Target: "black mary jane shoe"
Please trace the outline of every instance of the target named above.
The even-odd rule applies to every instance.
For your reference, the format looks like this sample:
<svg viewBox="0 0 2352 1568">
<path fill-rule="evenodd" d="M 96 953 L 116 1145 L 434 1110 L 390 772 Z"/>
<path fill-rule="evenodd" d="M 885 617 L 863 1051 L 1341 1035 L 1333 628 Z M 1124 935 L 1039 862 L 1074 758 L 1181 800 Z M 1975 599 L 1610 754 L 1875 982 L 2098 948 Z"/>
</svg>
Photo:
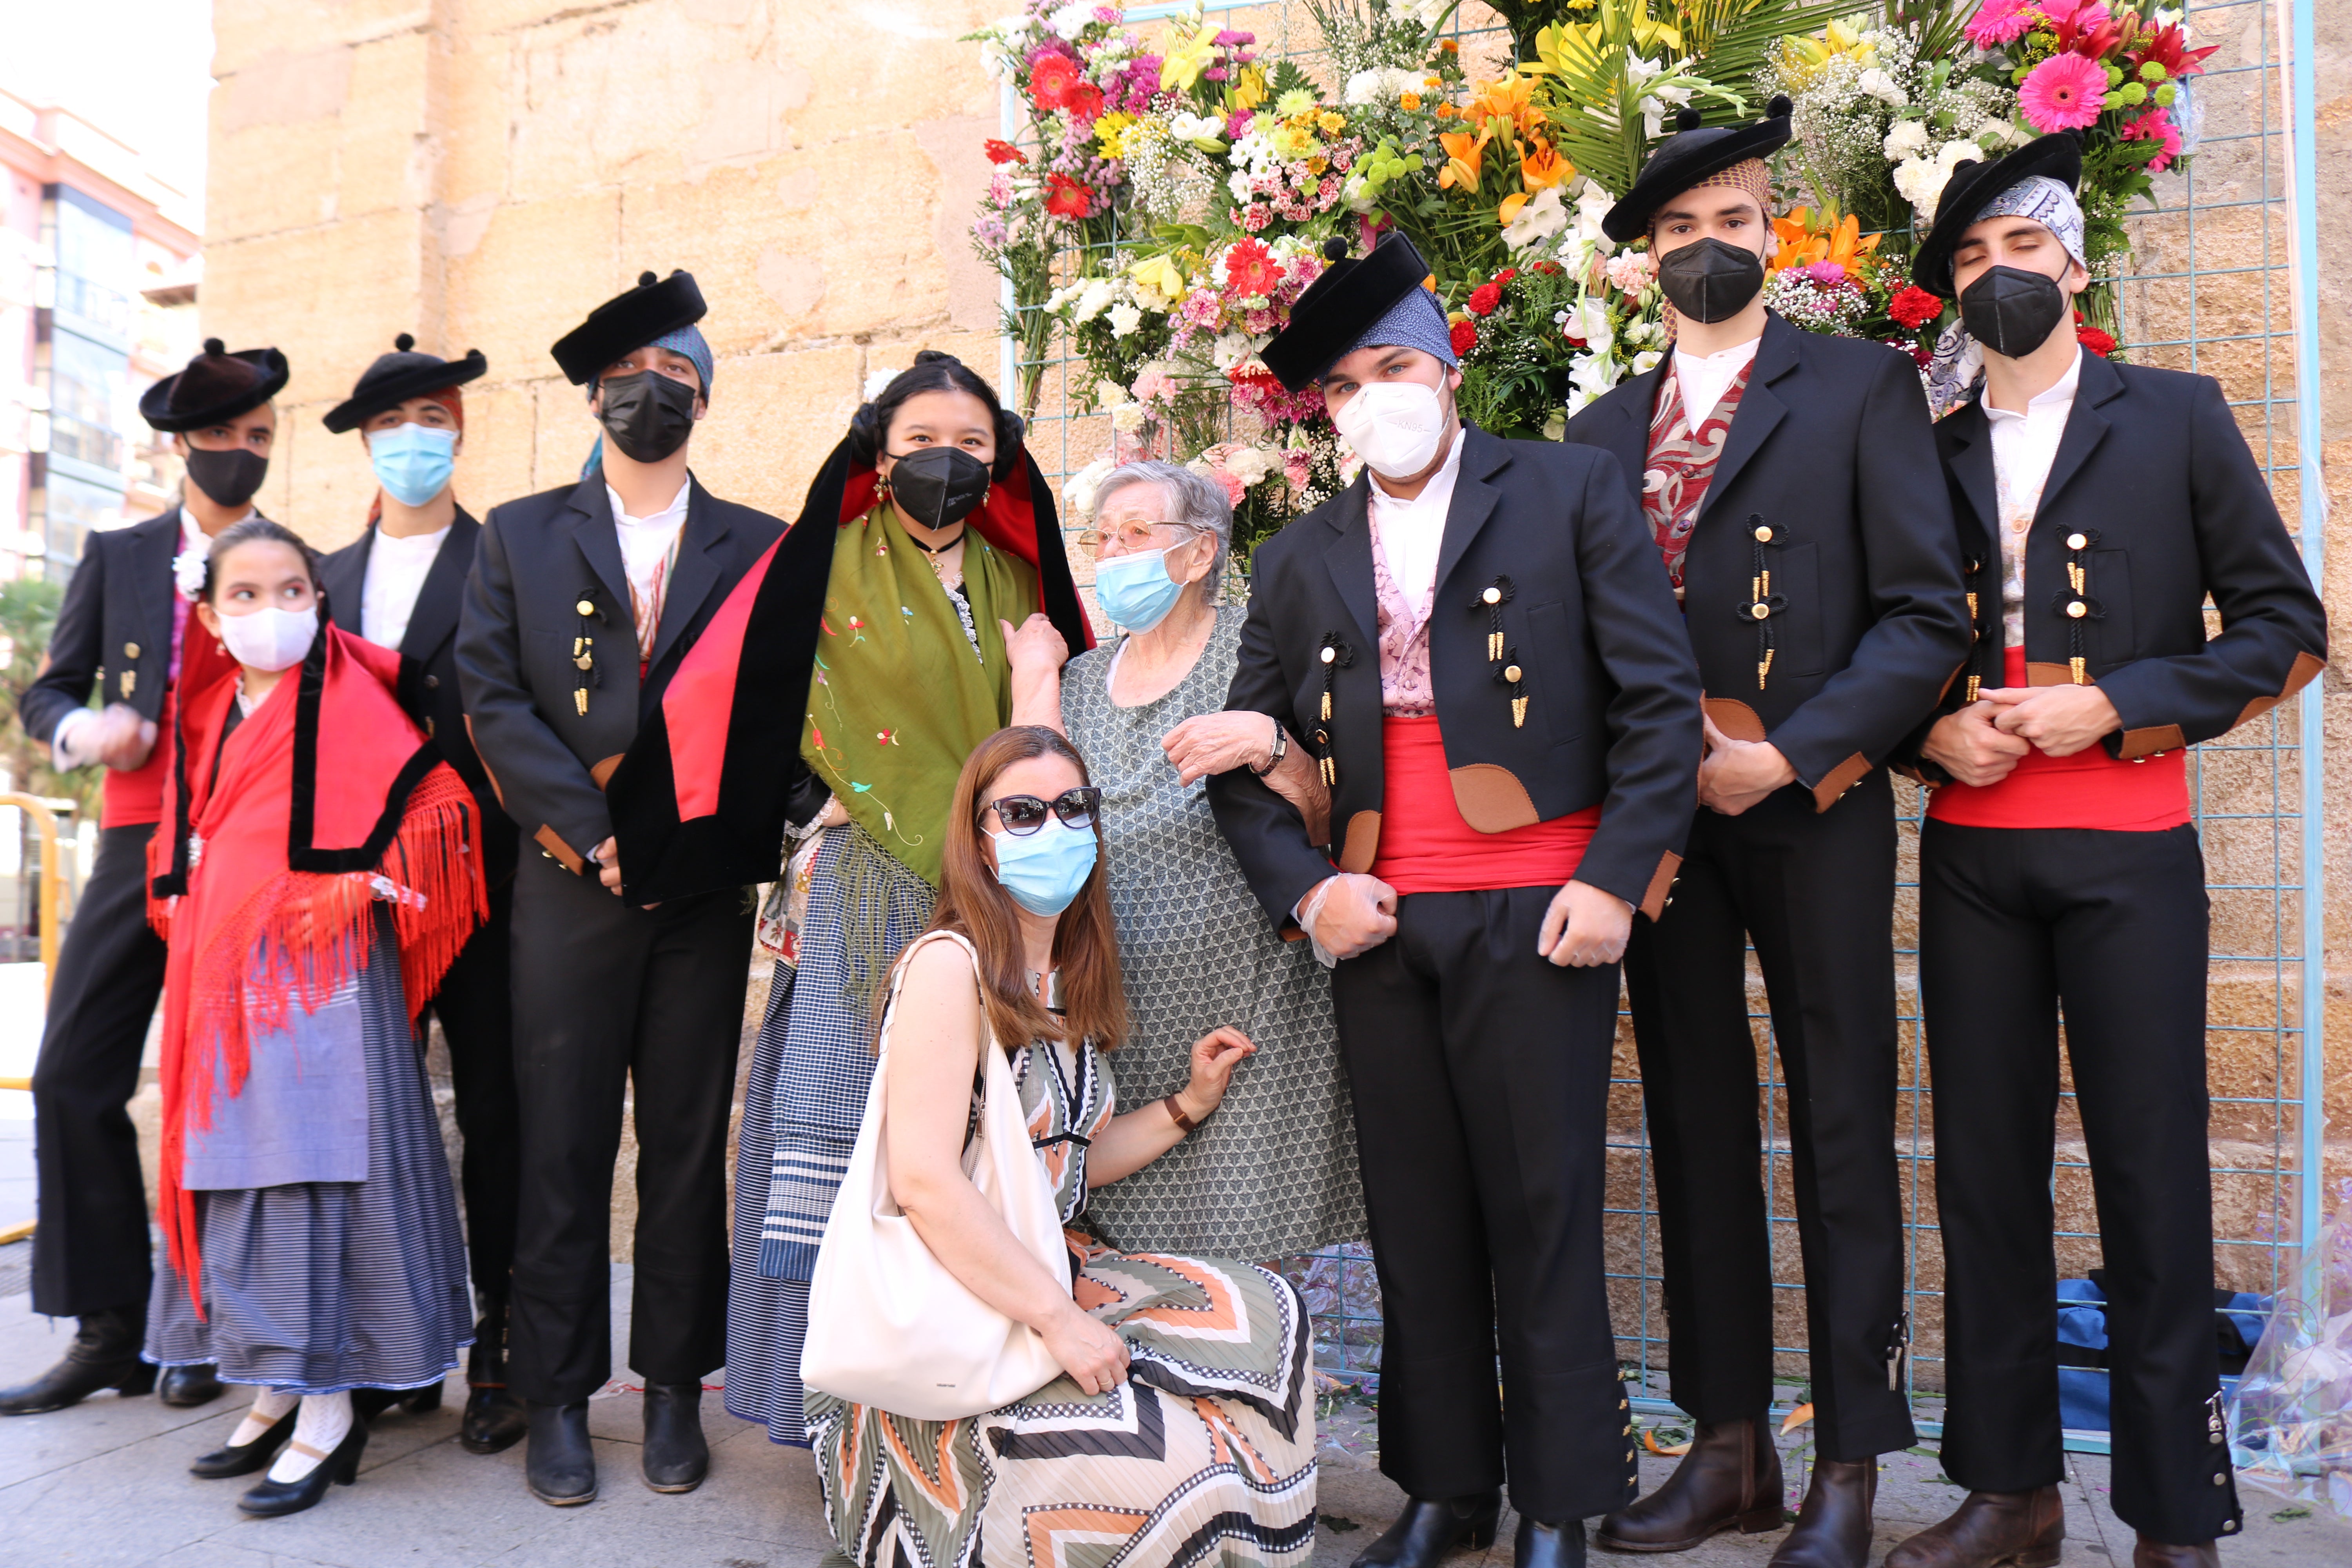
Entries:
<svg viewBox="0 0 2352 1568">
<path fill-rule="evenodd" d="M 1431 1568 L 1456 1548 L 1482 1550 L 1493 1543 L 1500 1513 L 1500 1493 L 1492 1491 L 1453 1500 L 1409 1500 L 1401 1517 L 1354 1560 L 1353 1568 Z"/>
<path fill-rule="evenodd" d="M 169 1366 L 162 1369 L 157 1386 L 158 1398 L 165 1405 L 183 1408 L 200 1406 L 221 1397 L 226 1391 L 217 1375 L 217 1366 L 212 1363 Z"/>
<path fill-rule="evenodd" d="M 1515 1537 L 1514 1568 L 1584 1568 L 1586 1562 L 1586 1535 L 1582 1520 L 1572 1520 L 1561 1524 L 1547 1524 L 1522 1515 Z"/>
<path fill-rule="evenodd" d="M 299 1407 L 275 1420 L 258 1437 L 245 1445 L 227 1444 L 197 1458 L 189 1468 L 190 1473 L 200 1479 L 234 1479 L 268 1468 L 280 1447 L 292 1436 Z"/>
<path fill-rule="evenodd" d="M 562 1405 L 527 1404 L 529 1436 L 526 1460 L 526 1483 L 532 1494 L 551 1506 L 564 1507 L 589 1503 L 597 1496 L 596 1465 L 588 1428 L 586 1400 Z"/>
<path fill-rule="evenodd" d="M 708 1475 L 709 1453 L 699 1418 L 700 1383 L 647 1385 L 644 1396 L 645 1433 L 642 1467 L 647 1485 L 659 1493 L 684 1493 L 697 1489 Z"/>
<path fill-rule="evenodd" d="M 316 1506 L 323 1499 L 331 1484 L 351 1485 L 355 1481 L 360 1458 L 368 1439 L 368 1426 L 355 1416 L 351 1430 L 332 1452 L 320 1459 L 299 1481 L 281 1482 L 267 1479 L 248 1490 L 238 1500 L 238 1509 L 255 1517 L 278 1517 L 303 1511 Z"/>
</svg>

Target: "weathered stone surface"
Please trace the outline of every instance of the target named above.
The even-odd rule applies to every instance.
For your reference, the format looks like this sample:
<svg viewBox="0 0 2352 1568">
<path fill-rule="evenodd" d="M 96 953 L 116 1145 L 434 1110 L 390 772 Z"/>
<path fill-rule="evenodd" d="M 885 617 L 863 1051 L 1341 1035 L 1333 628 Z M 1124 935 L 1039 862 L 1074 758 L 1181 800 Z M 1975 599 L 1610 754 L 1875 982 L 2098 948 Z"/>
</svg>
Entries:
<svg viewBox="0 0 2352 1568">
<path fill-rule="evenodd" d="M 618 291 L 640 268 L 625 264 L 619 245 L 621 193 L 609 188 L 544 202 L 498 206 L 469 251 L 447 258 L 448 341 L 481 349 L 502 378 L 557 375 L 548 347 L 578 322 L 591 307 Z"/>
</svg>

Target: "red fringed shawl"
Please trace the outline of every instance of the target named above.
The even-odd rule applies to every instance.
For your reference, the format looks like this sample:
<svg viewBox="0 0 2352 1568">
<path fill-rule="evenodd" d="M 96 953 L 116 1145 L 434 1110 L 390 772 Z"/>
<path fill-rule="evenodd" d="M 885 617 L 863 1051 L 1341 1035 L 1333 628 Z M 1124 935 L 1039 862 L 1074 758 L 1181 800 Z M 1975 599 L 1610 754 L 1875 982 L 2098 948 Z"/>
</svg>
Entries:
<svg viewBox="0 0 2352 1568">
<path fill-rule="evenodd" d="M 468 790 L 394 700 L 400 656 L 328 626 L 306 658 L 223 741 L 240 680 L 235 666 L 182 695 L 176 758 L 162 826 L 150 843 L 150 921 L 169 943 L 161 1067 L 163 1114 L 158 1212 L 171 1258 L 203 1312 L 194 1196 L 181 1186 L 186 1130 L 209 1128 L 217 1095 L 241 1093 L 248 1072 L 252 1036 L 285 1030 L 296 1003 L 313 1013 L 370 960 L 373 907 L 390 903 L 412 1023 L 488 909 L 476 803 Z"/>
</svg>

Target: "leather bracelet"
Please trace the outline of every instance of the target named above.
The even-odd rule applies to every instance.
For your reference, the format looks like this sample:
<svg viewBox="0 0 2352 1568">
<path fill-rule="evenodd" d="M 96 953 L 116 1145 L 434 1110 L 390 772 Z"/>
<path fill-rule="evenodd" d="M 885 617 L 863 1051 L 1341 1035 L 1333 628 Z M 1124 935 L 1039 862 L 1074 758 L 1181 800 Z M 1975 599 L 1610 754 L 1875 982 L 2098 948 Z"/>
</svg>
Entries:
<svg viewBox="0 0 2352 1568">
<path fill-rule="evenodd" d="M 1170 1093 L 1161 1102 L 1181 1134 L 1188 1135 L 1198 1128 L 1200 1123 L 1189 1116 L 1181 1109 L 1176 1093 Z"/>
<path fill-rule="evenodd" d="M 1279 719 L 1273 719 L 1274 735 L 1267 762 L 1264 767 L 1250 766 L 1248 770 L 1254 776 L 1264 778 L 1276 768 L 1285 758 L 1288 748 L 1287 732 Z"/>
</svg>

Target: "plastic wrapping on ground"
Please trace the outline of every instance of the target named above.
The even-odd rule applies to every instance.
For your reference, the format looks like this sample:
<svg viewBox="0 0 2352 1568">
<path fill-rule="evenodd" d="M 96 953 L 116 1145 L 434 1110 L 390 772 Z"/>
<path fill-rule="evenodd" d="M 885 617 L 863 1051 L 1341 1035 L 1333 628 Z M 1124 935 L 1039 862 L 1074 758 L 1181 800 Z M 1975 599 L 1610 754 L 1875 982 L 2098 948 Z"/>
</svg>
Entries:
<svg viewBox="0 0 2352 1568">
<path fill-rule="evenodd" d="M 2330 1506 L 2340 1517 L 2352 1518 L 2352 1182 L 2337 1191 L 2334 1215 L 2322 1226 L 2316 1246 L 2305 1253 L 2294 1276 L 2283 1281 L 2273 1311 L 2230 1403 L 2234 1460 L 2241 1480 L 2302 1501 Z"/>
</svg>

